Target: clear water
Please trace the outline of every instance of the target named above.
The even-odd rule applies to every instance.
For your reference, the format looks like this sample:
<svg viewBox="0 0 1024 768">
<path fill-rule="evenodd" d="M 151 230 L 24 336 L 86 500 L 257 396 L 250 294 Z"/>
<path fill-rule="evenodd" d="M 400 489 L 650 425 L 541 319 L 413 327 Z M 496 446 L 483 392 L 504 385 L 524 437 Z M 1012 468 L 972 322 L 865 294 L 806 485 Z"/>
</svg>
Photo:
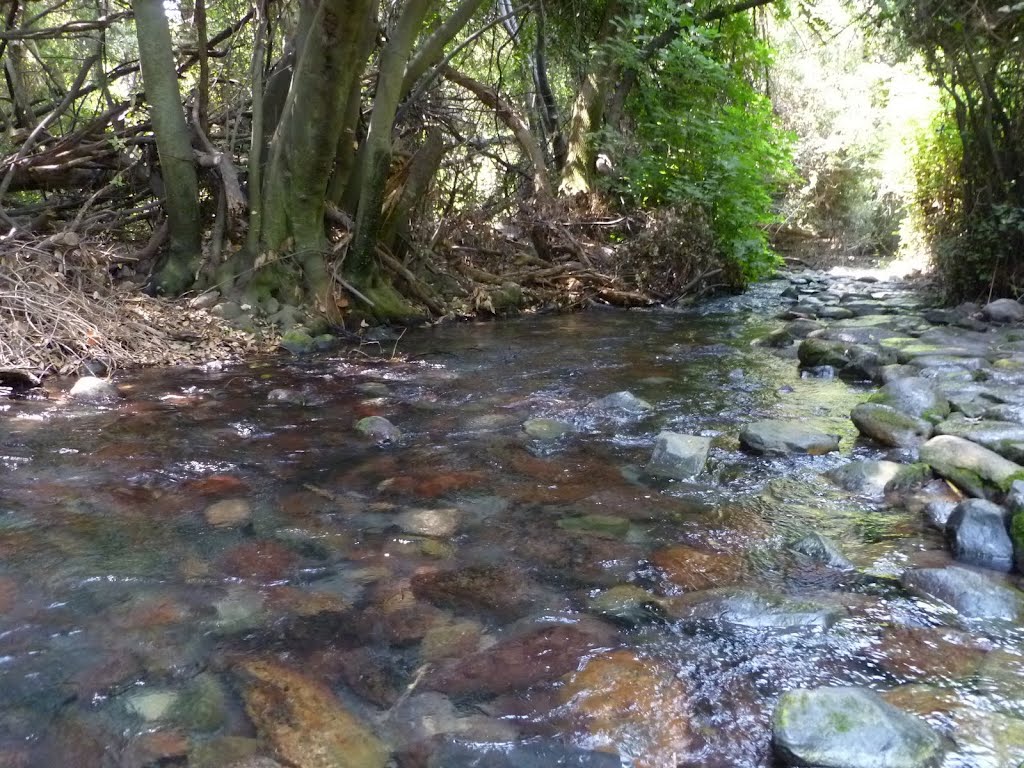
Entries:
<svg viewBox="0 0 1024 768">
<path fill-rule="evenodd" d="M 859 443 L 847 416 L 865 390 L 839 381 L 800 378 L 795 360 L 750 343 L 780 323 L 770 318 L 779 285 L 767 284 L 751 295 L 711 304 L 698 313 L 604 312 L 441 327 L 407 334 L 396 347 L 404 362 L 382 364 L 357 351 L 337 358 L 265 360 L 240 368 L 142 371 L 118 378 L 128 398 L 113 408 L 11 400 L 0 415 L 0 765 L 127 765 L 137 735 L 170 728 L 189 743 L 178 764 L 200 765 L 203 745 L 257 736 L 245 715 L 235 667 L 240 659 L 271 656 L 323 682 L 398 753 L 411 752 L 404 705 L 433 687 L 447 691 L 466 738 L 552 738 L 578 746 L 613 749 L 636 766 L 771 766 L 771 711 L 780 693 L 792 687 L 853 684 L 888 691 L 956 740 L 946 766 L 1017 766 L 1022 748 L 1007 719 L 1024 714 L 1020 627 L 962 621 L 953 613 L 905 594 L 896 581 L 903 568 L 949 562 L 941 537 L 916 513 L 860 498 L 833 487 L 820 473 L 853 458 L 878 458 L 878 450 Z M 654 610 L 647 619 L 613 622 L 595 612 L 592 600 L 619 584 L 644 588 L 668 606 L 688 592 L 656 565 L 665 550 L 683 545 L 721 559 L 730 577 L 711 581 L 839 607 L 842 615 L 829 629 L 753 628 Z M 549 676 L 533 671 L 504 686 L 458 681 L 458 659 L 555 625 L 580 629 Z M 736 436 L 742 424 L 762 417 L 799 419 L 842 436 L 841 452 L 819 457 L 758 457 L 740 450 Z M 655 434 L 664 429 L 711 436 L 714 444 L 707 472 L 689 483 L 658 481 L 642 475 Z M 420 574 L 479 566 L 509 575 L 471 598 L 445 601 L 410 589 Z M 857 569 L 832 570 L 792 554 L 786 544 L 813 530 L 831 537 Z M 383 414 L 405 433 L 398 446 L 377 446 L 352 431 L 358 417 Z M 218 528 L 203 516 L 213 502 L 242 498 L 252 510 L 247 526 Z M 576 433 L 550 444 L 528 439 L 520 425 L 538 416 L 569 421 Z M 594 411 L 589 402 L 626 389 L 655 406 L 644 414 Z M 465 628 L 472 640 L 447 657 L 427 649 L 428 629 Z M 573 530 L 559 522 L 589 514 L 619 518 L 612 534 Z M 269 390 L 299 388 L 319 402 L 306 406 L 267 402 Z M 416 510 L 440 511 L 418 527 L 407 522 Z M 371 381 L 386 386 L 386 397 L 365 393 Z M 366 679 L 385 679 L 378 696 Z"/>
</svg>

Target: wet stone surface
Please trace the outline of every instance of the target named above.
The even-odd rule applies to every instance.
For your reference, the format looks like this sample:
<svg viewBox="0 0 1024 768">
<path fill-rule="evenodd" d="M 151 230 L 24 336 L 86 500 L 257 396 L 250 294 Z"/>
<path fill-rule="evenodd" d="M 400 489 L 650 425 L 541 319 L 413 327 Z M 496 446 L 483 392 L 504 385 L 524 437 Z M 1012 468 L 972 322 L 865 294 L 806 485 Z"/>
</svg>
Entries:
<svg viewBox="0 0 1024 768">
<path fill-rule="evenodd" d="M 909 286 L 805 271 L 684 311 L 601 312 L 409 331 L 396 347 L 410 362 L 382 364 L 315 349 L 245 366 L 143 371 L 95 384 L 103 396 L 67 396 L 74 382 L 44 382 L 49 398 L 5 401 L 0 446 L 5 482 L 0 508 L 0 766 L 183 766 L 209 768 L 533 765 L 774 768 L 789 737 L 779 731 L 778 702 L 791 692 L 853 689 L 870 702 L 859 722 L 924 723 L 906 738 L 940 768 L 1018 768 L 1024 719 L 1024 601 L 1019 564 L 1024 561 L 1024 476 L 1017 477 L 1024 333 L 1012 306 L 924 309 Z M 815 754 L 864 761 L 839 729 L 816 728 Z M 996 506 L 967 515 L 972 496 Z M 832 699 L 804 714 L 829 718 Z M 790 745 L 784 759 L 807 761 Z"/>
</svg>

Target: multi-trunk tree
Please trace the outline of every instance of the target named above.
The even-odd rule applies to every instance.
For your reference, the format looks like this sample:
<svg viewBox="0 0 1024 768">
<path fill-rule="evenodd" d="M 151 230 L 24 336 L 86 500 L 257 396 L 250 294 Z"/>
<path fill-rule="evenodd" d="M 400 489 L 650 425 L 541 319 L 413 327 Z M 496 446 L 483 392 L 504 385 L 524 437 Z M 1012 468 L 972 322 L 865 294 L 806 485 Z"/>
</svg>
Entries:
<svg viewBox="0 0 1024 768">
<path fill-rule="evenodd" d="M 44 73 L 15 65 L 11 49 L 5 58 L 9 103 L 0 109 L 9 124 L 29 129 L 64 102 L 75 106 L 30 153 L 7 166 L 11 180 L 33 189 L 31 175 L 80 153 L 82 163 L 67 163 L 65 179 L 34 177 L 47 197 L 14 200 L 15 226 L 32 210 L 74 205 L 73 172 L 87 166 L 102 189 L 92 206 L 131 190 L 129 225 L 152 213 L 145 187 L 161 201 L 168 233 L 154 276 L 155 287 L 172 294 L 212 287 L 239 292 L 252 302 L 306 304 L 333 321 L 351 303 L 381 318 L 409 312 L 404 296 L 437 310 L 439 301 L 403 258 L 414 238 L 411 225 L 432 185 L 444 182 L 447 192 L 439 213 L 465 210 L 474 195 L 485 204 L 511 173 L 519 200 L 543 211 L 562 198 L 612 191 L 621 174 L 602 182 L 599 171 L 629 166 L 629 160 L 697 133 L 664 135 L 647 147 L 638 120 L 648 118 L 651 98 L 664 90 L 680 124 L 687 123 L 687 104 L 658 77 L 672 77 L 678 60 L 697 51 L 708 60 L 721 57 L 718 75 L 744 82 L 740 40 L 757 43 L 750 23 L 721 30 L 767 0 L 727 4 L 609 0 L 582 5 L 472 0 L 260 0 L 254 5 L 183 0 L 169 18 L 161 0 L 132 0 L 136 36 L 126 36 L 127 14 L 100 0 L 78 3 L 15 3 L 0 31 L 0 43 L 25 54 L 24 41 L 38 39 L 71 62 L 87 51 L 100 57 L 87 78 L 60 96 L 42 93 Z M 766 190 L 776 169 L 745 166 L 745 172 Z M 727 92 L 725 106 L 755 91 Z M 690 161 L 685 172 L 708 175 L 709 169 Z M 755 130 L 765 130 L 762 114 L 753 108 Z M 716 197 L 695 203 L 714 209 Z"/>
</svg>

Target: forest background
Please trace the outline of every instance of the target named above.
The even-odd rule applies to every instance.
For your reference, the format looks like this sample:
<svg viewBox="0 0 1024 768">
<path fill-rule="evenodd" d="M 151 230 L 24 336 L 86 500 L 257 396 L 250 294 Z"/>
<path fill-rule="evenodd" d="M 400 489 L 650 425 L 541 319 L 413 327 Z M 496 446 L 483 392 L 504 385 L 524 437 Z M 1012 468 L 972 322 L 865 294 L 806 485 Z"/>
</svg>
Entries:
<svg viewBox="0 0 1024 768">
<path fill-rule="evenodd" d="M 1024 4 L 994 0 L 871 0 L 864 2 L 769 0 L 530 0 L 259 0 L 179 0 L 7 0 L 0 8 L 0 122 L 0 311 L 6 321 L 0 351 L 6 363 L 64 371 L 99 353 L 115 362 L 162 362 L 208 308 L 242 333 L 314 341 L 323 330 L 358 332 L 369 323 L 607 304 L 630 306 L 687 301 L 765 277 L 779 265 L 778 249 L 841 261 L 860 256 L 927 256 L 948 300 L 1021 295 L 1024 272 Z M 138 290 L 191 300 L 185 318 L 170 319 L 140 297 Z"/>
</svg>

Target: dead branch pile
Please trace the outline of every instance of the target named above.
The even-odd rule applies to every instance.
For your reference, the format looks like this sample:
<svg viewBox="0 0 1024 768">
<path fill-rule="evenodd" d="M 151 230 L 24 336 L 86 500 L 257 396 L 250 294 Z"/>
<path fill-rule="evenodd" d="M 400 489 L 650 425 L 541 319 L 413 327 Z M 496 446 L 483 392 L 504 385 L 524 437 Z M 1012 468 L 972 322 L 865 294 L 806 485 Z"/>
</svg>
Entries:
<svg viewBox="0 0 1024 768">
<path fill-rule="evenodd" d="M 72 233 L 60 233 L 41 241 L 5 241 L 0 252 L 0 368 L 17 368 L 43 373 L 70 373 L 89 360 L 101 361 L 111 368 L 161 364 L 196 363 L 213 359 L 236 360 L 276 348 L 277 337 L 271 330 L 258 336 L 234 329 L 206 311 L 188 307 L 187 301 L 171 302 L 146 296 L 134 282 L 114 282 L 109 269 L 124 259 L 120 247 L 98 240 L 84 241 Z"/>
<path fill-rule="evenodd" d="M 715 253 L 712 235 L 702 218 L 689 212 L 667 212 L 643 219 L 590 211 L 583 213 L 566 208 L 556 211 L 521 210 L 517 216 L 497 224 L 481 215 L 469 215 L 447 222 L 445 243 L 436 249 L 446 254 L 445 275 L 460 284 L 462 299 L 452 307 L 461 314 L 508 314 L 518 310 L 544 308 L 570 310 L 598 304 L 635 308 L 674 301 L 722 286 L 722 267 Z"/>
</svg>

